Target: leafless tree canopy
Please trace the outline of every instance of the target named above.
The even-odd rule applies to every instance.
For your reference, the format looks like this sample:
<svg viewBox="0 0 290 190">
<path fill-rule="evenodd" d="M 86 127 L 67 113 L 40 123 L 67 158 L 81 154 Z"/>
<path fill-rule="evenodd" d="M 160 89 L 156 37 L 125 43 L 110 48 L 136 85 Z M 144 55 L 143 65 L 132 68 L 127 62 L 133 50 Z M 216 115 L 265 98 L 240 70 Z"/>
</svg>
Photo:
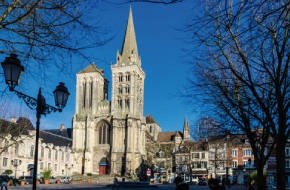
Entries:
<svg viewBox="0 0 290 190">
<path fill-rule="evenodd" d="M 237 1 L 227 0 L 208 0 L 206 1 L 201 1 L 192 18 L 185 29 L 189 36 L 188 42 L 194 46 L 189 50 L 193 58 L 193 76 L 189 81 L 189 86 L 187 96 L 190 100 L 197 99 L 209 105 L 219 118 L 225 120 L 227 125 L 237 127 L 237 126 L 245 132 L 251 142 L 252 148 L 259 147 L 266 147 L 267 139 L 272 135 L 277 145 L 277 176 L 279 189 L 285 189 L 285 161 L 285 144 L 290 135 L 289 118 L 290 96 L 289 91 L 290 87 L 289 68 L 289 1 L 256 0 L 258 1 L 244 0 Z M 257 133 L 251 132 L 257 128 L 263 128 L 262 139 L 257 147 Z"/>
<path fill-rule="evenodd" d="M 110 38 L 104 38 L 108 32 L 101 24 L 101 20 L 98 16 L 99 5 L 101 7 L 101 0 L 38 0 L 0 0 L 0 54 L 8 55 L 12 51 L 19 56 L 23 64 L 26 64 L 25 60 L 29 60 L 29 64 L 25 65 L 25 70 L 29 73 L 36 76 L 40 75 L 42 76 L 46 74 L 46 70 L 55 67 L 61 72 L 66 72 L 65 68 L 73 62 L 74 56 L 89 58 L 83 51 L 100 46 L 107 42 Z"/>
</svg>

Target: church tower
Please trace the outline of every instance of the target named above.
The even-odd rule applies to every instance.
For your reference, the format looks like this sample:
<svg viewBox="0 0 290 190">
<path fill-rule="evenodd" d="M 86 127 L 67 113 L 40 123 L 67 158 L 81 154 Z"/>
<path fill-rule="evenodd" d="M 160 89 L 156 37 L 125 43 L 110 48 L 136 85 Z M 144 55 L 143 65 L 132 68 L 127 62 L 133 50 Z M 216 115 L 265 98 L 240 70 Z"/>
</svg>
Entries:
<svg viewBox="0 0 290 190">
<path fill-rule="evenodd" d="M 112 104 L 111 112 L 113 119 L 113 131 L 112 154 L 112 164 L 111 169 L 113 173 L 120 173 L 129 172 L 138 173 L 143 157 L 141 156 L 145 154 L 145 139 L 146 121 L 143 116 L 144 86 L 145 73 L 141 67 L 141 60 L 138 55 L 138 51 L 133 21 L 132 9 L 130 8 L 126 30 L 121 53 L 117 52 L 117 57 L 116 64 L 111 66 L 112 74 L 112 93 L 111 106 Z"/>
<path fill-rule="evenodd" d="M 143 106 L 144 88 L 144 84 L 145 74 L 141 67 L 141 58 L 139 58 L 133 21 L 132 10 L 130 6 L 130 10 L 128 19 L 127 26 L 122 48 L 121 55 L 118 50 L 117 55 L 117 63 L 111 66 L 113 79 L 112 84 L 112 114 L 116 118 L 126 118 L 128 114 L 131 117 L 139 118 L 143 117 Z"/>
</svg>

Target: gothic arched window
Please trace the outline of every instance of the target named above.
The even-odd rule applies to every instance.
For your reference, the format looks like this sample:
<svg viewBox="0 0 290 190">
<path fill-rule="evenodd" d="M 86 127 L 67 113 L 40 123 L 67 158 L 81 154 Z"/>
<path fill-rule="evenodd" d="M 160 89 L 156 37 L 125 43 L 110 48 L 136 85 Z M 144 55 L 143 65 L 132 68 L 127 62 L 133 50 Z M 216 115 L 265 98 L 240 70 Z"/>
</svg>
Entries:
<svg viewBox="0 0 290 190">
<path fill-rule="evenodd" d="M 119 86 L 118 88 L 119 94 L 122 94 L 122 86 Z"/>
<path fill-rule="evenodd" d="M 126 77 L 125 75 L 126 81 L 130 81 L 130 73 L 126 73 Z"/>
<path fill-rule="evenodd" d="M 100 124 L 99 131 L 99 144 L 109 144 L 110 140 L 110 136 L 109 125 L 107 123 L 103 122 Z"/>
<path fill-rule="evenodd" d="M 122 109 L 122 99 L 120 98 L 119 97 L 117 101 L 118 105 L 118 109 Z"/>
<path fill-rule="evenodd" d="M 130 106 L 130 100 L 131 99 L 127 98 L 125 100 L 125 105 L 128 110 Z"/>
<path fill-rule="evenodd" d="M 126 87 L 126 94 L 129 94 L 130 92 L 130 86 L 128 84 Z"/>
<path fill-rule="evenodd" d="M 85 109 L 86 105 L 86 82 L 84 82 L 83 85 L 83 106 Z"/>
<path fill-rule="evenodd" d="M 119 75 L 119 82 L 122 82 L 123 80 L 123 76 L 121 72 Z"/>
</svg>

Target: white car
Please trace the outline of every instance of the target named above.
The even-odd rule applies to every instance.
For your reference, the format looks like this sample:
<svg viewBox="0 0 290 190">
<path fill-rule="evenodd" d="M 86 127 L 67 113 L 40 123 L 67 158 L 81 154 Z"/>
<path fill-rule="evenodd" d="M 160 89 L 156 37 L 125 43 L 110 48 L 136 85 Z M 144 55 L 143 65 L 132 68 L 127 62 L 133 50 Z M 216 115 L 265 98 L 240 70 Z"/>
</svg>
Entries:
<svg viewBox="0 0 290 190">
<path fill-rule="evenodd" d="M 69 177 L 62 177 L 60 180 L 61 183 L 67 183 L 71 181 L 71 178 Z"/>
</svg>

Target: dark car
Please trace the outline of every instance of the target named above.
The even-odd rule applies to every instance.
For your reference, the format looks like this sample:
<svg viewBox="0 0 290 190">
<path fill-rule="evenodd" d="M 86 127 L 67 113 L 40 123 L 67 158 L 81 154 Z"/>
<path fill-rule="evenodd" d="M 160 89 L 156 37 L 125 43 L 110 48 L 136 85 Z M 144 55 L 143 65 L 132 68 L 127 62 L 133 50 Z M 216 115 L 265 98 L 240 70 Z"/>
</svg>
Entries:
<svg viewBox="0 0 290 190">
<path fill-rule="evenodd" d="M 32 184 L 33 183 L 33 179 L 32 176 L 23 176 L 18 179 L 18 184 L 22 183 L 21 182 L 21 180 L 24 180 L 25 182 L 25 184 Z"/>
<path fill-rule="evenodd" d="M 206 183 L 205 179 L 201 178 L 199 178 L 198 183 L 198 185 L 206 185 Z"/>
</svg>

